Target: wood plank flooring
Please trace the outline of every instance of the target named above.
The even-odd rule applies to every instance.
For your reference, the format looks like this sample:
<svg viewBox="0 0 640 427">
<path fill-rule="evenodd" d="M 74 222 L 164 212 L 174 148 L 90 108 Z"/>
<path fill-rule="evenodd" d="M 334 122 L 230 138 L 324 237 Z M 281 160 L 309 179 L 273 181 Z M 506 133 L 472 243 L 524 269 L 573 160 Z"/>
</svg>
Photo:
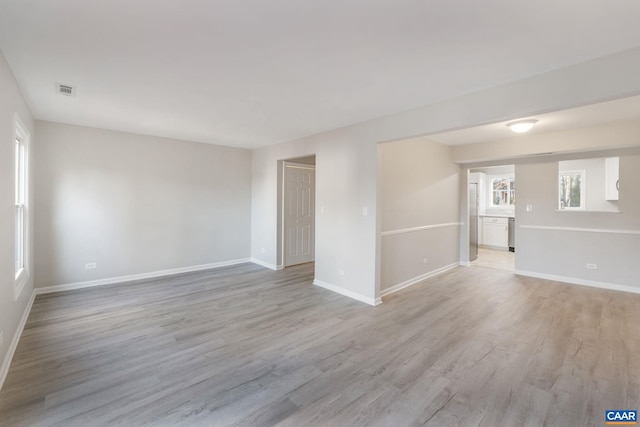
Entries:
<svg viewBox="0 0 640 427">
<path fill-rule="evenodd" d="M 605 409 L 640 409 L 640 295 L 589 288 L 515 276 L 508 271 L 479 267 L 457 268 L 385 298 L 381 306 L 371 307 L 312 285 L 313 264 L 303 265 L 275 272 L 250 264 L 164 278 L 37 296 L 0 397 L 0 426 L 418 426 L 602 426 Z"/>
</svg>

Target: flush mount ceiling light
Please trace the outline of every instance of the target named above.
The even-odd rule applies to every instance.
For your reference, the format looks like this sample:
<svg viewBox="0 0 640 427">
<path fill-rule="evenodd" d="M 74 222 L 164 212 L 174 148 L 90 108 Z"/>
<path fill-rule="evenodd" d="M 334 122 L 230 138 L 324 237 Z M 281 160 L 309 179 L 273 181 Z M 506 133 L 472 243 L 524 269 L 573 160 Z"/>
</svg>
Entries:
<svg viewBox="0 0 640 427">
<path fill-rule="evenodd" d="M 527 120 L 520 120 L 508 123 L 505 125 L 508 127 L 514 132 L 519 133 L 523 133 L 529 131 L 538 121 L 534 119 L 529 119 Z"/>
</svg>

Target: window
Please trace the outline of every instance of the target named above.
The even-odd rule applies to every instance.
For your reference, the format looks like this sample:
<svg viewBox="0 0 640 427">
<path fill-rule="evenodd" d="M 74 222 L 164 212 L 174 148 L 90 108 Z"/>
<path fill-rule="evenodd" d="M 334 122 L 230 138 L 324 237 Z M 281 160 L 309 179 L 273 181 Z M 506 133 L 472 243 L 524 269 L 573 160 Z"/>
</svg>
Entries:
<svg viewBox="0 0 640 427">
<path fill-rule="evenodd" d="M 492 195 L 491 202 L 492 207 L 509 207 L 515 205 L 515 179 L 508 177 L 501 177 L 499 178 L 493 178 L 491 182 Z"/>
<path fill-rule="evenodd" d="M 559 174 L 559 209 L 564 210 L 584 210 L 586 201 L 585 198 L 585 189 L 586 185 L 585 178 L 585 173 L 584 169 L 579 171 L 561 171 Z"/>
<path fill-rule="evenodd" d="M 15 196 L 15 240 L 14 244 L 15 264 L 15 278 L 14 299 L 18 298 L 29 276 L 28 267 L 28 190 L 28 159 L 29 133 L 16 114 L 14 122 L 14 176 L 15 188 L 14 192 Z"/>
</svg>

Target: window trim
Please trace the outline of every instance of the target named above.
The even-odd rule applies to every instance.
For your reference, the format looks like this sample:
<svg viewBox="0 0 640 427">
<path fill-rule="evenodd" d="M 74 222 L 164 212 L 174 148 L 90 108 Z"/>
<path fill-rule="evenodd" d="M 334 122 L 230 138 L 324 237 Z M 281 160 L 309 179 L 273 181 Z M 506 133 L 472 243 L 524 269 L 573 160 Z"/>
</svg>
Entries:
<svg viewBox="0 0 640 427">
<path fill-rule="evenodd" d="M 22 233 L 22 266 L 19 270 L 15 271 L 14 292 L 14 301 L 18 300 L 30 276 L 30 235 L 29 202 L 30 198 L 29 183 L 29 161 L 30 133 L 22 121 L 17 113 L 14 116 L 14 129 L 12 142 L 14 153 L 14 202 L 16 210 L 22 205 L 23 228 Z M 23 149 L 23 158 L 22 156 L 23 168 L 22 172 L 23 178 L 23 199 L 21 204 L 16 197 L 18 183 L 16 180 L 17 173 L 16 168 L 16 150 Z M 14 263 L 17 249 L 16 246 L 17 223 L 16 225 L 14 216 Z"/>
<path fill-rule="evenodd" d="M 558 209 L 561 211 L 582 211 L 586 210 L 586 170 L 564 170 L 558 172 Z M 580 175 L 580 207 L 563 207 L 562 202 L 560 190 L 560 180 L 563 175 Z"/>
<path fill-rule="evenodd" d="M 489 188 L 488 187 L 489 192 L 490 208 L 496 208 L 507 209 L 515 207 L 511 202 L 511 191 L 515 193 L 515 189 L 511 190 L 511 184 L 515 182 L 515 176 L 508 174 L 506 175 L 492 175 L 488 176 Z M 508 203 L 503 205 L 499 204 L 495 204 L 495 198 L 493 197 L 494 191 L 494 181 L 497 180 L 505 180 L 505 179 L 509 181 L 509 186 L 507 190 L 506 189 L 507 195 Z"/>
</svg>

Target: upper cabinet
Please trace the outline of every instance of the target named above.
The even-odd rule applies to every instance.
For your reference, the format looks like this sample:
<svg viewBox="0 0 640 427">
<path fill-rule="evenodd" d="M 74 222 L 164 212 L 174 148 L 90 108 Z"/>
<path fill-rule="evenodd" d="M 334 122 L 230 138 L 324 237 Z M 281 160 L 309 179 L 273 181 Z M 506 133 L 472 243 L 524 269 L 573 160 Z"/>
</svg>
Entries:
<svg viewBox="0 0 640 427">
<path fill-rule="evenodd" d="M 605 199 L 609 201 L 615 201 L 619 200 L 619 157 L 611 157 L 605 159 Z"/>
</svg>

